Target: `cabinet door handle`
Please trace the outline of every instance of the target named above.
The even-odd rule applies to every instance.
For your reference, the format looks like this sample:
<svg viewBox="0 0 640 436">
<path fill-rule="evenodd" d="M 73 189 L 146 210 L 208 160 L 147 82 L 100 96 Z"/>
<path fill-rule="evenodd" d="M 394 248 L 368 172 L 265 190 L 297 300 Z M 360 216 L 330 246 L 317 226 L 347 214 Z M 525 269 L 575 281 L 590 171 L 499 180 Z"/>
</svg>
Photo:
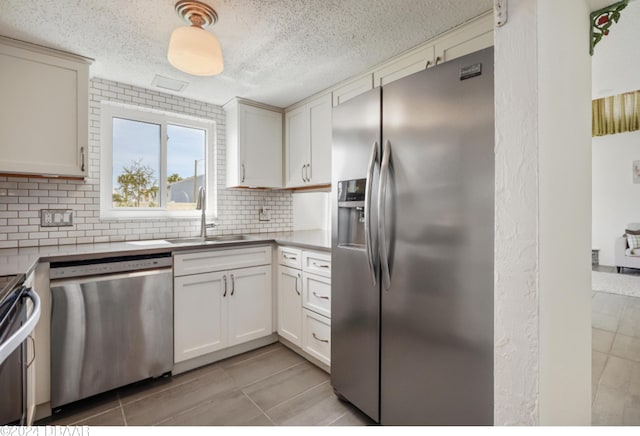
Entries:
<svg viewBox="0 0 640 436">
<path fill-rule="evenodd" d="M 304 183 L 305 181 L 306 183 L 305 175 L 304 175 L 306 164 L 301 167 L 301 177 Z"/>
<path fill-rule="evenodd" d="M 320 268 L 323 268 L 328 269 L 330 266 L 327 264 L 319 264 L 315 262 L 312 262 L 313 266 Z"/>
<path fill-rule="evenodd" d="M 241 164 L 241 171 L 242 175 L 241 179 L 241 183 L 244 183 L 245 181 L 245 174 L 246 176 L 245 169 L 245 163 Z"/>
<path fill-rule="evenodd" d="M 435 65 L 437 66 L 441 60 L 440 56 L 437 56 L 435 61 Z"/>
<path fill-rule="evenodd" d="M 224 285 L 224 289 L 223 298 L 226 297 L 227 293 L 227 278 L 225 274 L 223 277 Z"/>
<path fill-rule="evenodd" d="M 327 343 L 330 341 L 327 339 L 321 339 L 314 333 L 312 333 L 312 337 L 318 341 L 325 343 Z"/>
<path fill-rule="evenodd" d="M 316 297 L 320 299 L 329 300 L 329 297 L 327 296 L 323 296 L 319 295 L 314 291 L 311 293 Z"/>
<path fill-rule="evenodd" d="M 298 288 L 298 280 L 302 278 L 301 277 L 299 273 L 296 278 L 295 285 L 295 290 L 297 294 L 298 295 L 300 296 L 301 294 Z"/>
<path fill-rule="evenodd" d="M 234 275 L 232 274 L 230 274 L 232 287 L 231 286 L 231 291 L 230 295 L 233 296 L 234 294 L 235 288 L 235 284 Z"/>
<path fill-rule="evenodd" d="M 309 162 L 307 165 L 307 181 L 310 182 L 312 177 L 312 170 L 311 165 Z"/>
<path fill-rule="evenodd" d="M 82 147 L 80 148 L 81 160 L 81 171 L 84 172 L 85 170 L 85 154 L 84 147 Z"/>
</svg>

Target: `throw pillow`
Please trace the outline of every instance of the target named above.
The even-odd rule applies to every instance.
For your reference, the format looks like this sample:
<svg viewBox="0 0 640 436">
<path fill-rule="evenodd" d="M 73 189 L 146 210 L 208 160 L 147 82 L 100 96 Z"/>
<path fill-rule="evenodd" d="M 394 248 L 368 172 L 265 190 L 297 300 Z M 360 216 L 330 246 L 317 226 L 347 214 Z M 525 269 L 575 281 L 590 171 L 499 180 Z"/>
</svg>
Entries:
<svg viewBox="0 0 640 436">
<path fill-rule="evenodd" d="M 634 230 L 626 229 L 625 232 L 628 235 L 640 235 L 640 230 Z"/>
<path fill-rule="evenodd" d="M 627 235 L 627 238 L 629 249 L 633 250 L 637 248 L 640 248 L 640 235 L 634 235 L 630 234 L 632 235 Z"/>
</svg>

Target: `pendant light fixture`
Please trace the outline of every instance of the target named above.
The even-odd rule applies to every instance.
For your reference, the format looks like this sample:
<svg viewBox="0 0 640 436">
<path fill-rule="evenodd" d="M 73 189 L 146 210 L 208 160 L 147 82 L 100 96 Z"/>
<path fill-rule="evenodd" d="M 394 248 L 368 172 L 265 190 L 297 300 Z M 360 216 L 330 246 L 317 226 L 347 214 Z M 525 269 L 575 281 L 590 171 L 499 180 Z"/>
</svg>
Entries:
<svg viewBox="0 0 640 436">
<path fill-rule="evenodd" d="M 202 28 L 216 22 L 218 18 L 217 13 L 209 5 L 193 0 L 181 0 L 176 3 L 175 7 L 176 13 L 190 25 L 177 28 L 172 32 L 169 44 L 167 56 L 169 62 L 176 68 L 191 75 L 202 76 L 211 76 L 221 73 L 224 68 L 221 45 L 215 36 Z"/>
</svg>

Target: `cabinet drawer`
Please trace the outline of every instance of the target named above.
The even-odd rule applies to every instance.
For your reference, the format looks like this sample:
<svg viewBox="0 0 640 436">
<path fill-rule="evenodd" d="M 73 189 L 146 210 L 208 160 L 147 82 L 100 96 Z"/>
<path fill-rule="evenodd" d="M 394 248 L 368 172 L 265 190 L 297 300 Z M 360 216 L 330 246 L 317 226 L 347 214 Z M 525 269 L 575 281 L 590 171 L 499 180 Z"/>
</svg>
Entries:
<svg viewBox="0 0 640 436">
<path fill-rule="evenodd" d="M 302 258 L 302 267 L 303 271 L 324 276 L 327 277 L 331 277 L 331 258 L 330 254 L 324 253 L 310 252 L 304 251 Z"/>
<path fill-rule="evenodd" d="M 213 250 L 174 255 L 174 276 L 180 276 L 232 269 L 271 264 L 271 246 L 256 247 L 233 249 Z"/>
<path fill-rule="evenodd" d="M 330 317 L 331 309 L 331 282 L 330 278 L 319 276 L 312 274 L 303 273 L 303 306 L 308 309 L 324 316 Z"/>
<path fill-rule="evenodd" d="M 296 249 L 287 247 L 278 247 L 278 260 L 279 264 L 293 268 L 300 269 L 302 268 L 302 254 L 301 250 Z"/>
<path fill-rule="evenodd" d="M 303 308 L 303 350 L 319 360 L 326 365 L 330 366 L 331 342 L 331 333 L 330 320 L 327 318 L 307 310 Z"/>
</svg>

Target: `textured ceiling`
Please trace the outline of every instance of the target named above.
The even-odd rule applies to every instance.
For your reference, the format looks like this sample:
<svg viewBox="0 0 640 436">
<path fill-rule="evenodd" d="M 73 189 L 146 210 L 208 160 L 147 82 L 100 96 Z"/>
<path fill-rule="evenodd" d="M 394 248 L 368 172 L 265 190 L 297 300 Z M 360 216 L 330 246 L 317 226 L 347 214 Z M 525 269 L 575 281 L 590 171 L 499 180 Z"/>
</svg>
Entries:
<svg viewBox="0 0 640 436">
<path fill-rule="evenodd" d="M 180 95 L 221 105 L 236 96 L 285 107 L 379 63 L 476 16 L 492 7 L 492 0 L 204 0 L 218 11 L 219 22 L 207 29 L 219 37 L 223 50 L 225 69 L 221 75 L 210 77 L 194 77 L 176 70 L 165 59 L 171 30 L 184 24 L 174 11 L 174 0 L 0 0 L 0 35 L 6 36 L 74 53 L 95 59 L 91 67 L 91 75 L 149 88 L 155 74 L 188 82 L 187 88 Z"/>
</svg>

